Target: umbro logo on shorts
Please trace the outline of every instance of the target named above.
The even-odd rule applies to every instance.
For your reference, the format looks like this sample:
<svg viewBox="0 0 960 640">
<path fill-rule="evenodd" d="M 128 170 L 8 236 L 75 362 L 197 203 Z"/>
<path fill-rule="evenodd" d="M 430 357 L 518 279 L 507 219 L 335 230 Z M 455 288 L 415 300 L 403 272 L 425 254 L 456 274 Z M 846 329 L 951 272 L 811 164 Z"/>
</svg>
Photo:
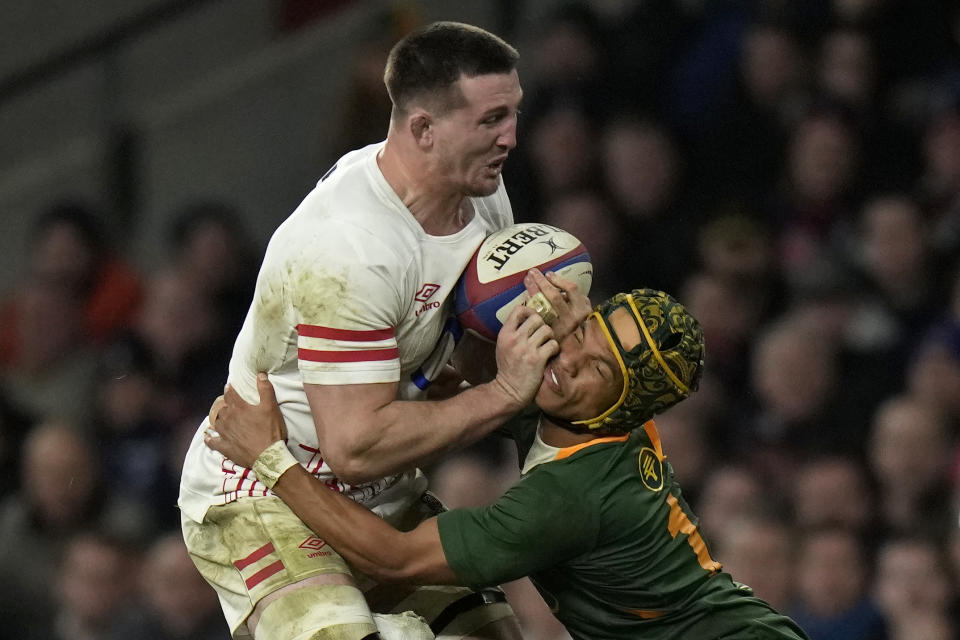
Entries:
<svg viewBox="0 0 960 640">
<path fill-rule="evenodd" d="M 298 547 L 305 549 L 316 550 L 326 546 L 326 542 L 321 539 L 316 537 L 307 537 Z"/>
<path fill-rule="evenodd" d="M 308 558 L 331 555 L 330 551 L 319 551 L 326 546 L 326 542 L 319 538 L 315 537 L 307 537 L 298 547 L 312 552 L 307 554 Z"/>
</svg>

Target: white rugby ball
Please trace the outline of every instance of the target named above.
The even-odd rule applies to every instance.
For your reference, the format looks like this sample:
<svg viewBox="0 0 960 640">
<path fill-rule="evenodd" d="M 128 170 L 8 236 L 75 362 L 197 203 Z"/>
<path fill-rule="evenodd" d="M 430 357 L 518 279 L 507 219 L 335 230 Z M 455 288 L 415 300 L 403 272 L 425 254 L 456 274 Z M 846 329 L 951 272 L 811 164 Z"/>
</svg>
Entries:
<svg viewBox="0 0 960 640">
<path fill-rule="evenodd" d="M 495 340 L 503 322 L 515 306 L 524 302 L 527 298 L 523 280 L 529 268 L 538 268 L 541 272 L 553 271 L 564 278 L 576 282 L 581 293 L 589 294 L 593 272 L 589 254 L 585 246 L 575 236 L 555 226 L 538 223 L 522 223 L 509 226 L 488 236 L 471 259 L 458 282 L 455 290 L 454 311 L 462 327 L 490 340 Z"/>
</svg>

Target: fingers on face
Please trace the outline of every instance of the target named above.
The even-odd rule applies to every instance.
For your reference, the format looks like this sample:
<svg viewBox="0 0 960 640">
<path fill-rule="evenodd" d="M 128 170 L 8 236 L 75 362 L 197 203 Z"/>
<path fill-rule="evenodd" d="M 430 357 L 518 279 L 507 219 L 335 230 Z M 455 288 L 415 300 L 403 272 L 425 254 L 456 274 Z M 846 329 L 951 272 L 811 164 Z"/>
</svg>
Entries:
<svg viewBox="0 0 960 640">
<path fill-rule="evenodd" d="M 552 341 L 555 342 L 552 328 L 545 324 L 541 320 L 541 324 L 531 334 L 531 341 L 535 344 L 541 347 Z"/>
</svg>

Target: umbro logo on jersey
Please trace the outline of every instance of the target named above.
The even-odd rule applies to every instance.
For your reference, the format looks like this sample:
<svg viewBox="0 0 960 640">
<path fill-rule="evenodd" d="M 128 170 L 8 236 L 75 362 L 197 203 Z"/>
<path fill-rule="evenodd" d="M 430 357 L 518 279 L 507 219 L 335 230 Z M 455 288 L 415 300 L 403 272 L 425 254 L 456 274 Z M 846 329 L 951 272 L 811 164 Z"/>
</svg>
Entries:
<svg viewBox="0 0 960 640">
<path fill-rule="evenodd" d="M 438 300 L 428 300 L 440 289 L 440 285 L 429 283 L 425 283 L 418 292 L 415 297 L 415 301 L 422 303 L 415 313 L 416 318 L 422 313 L 431 309 L 439 309 L 442 303 Z"/>
<path fill-rule="evenodd" d="M 425 302 L 435 294 L 440 288 L 439 284 L 425 283 L 416 294 L 415 299 L 418 302 Z"/>
<path fill-rule="evenodd" d="M 664 481 L 662 462 L 653 450 L 647 447 L 641 449 L 639 457 L 639 468 L 642 482 L 650 490 L 656 492 L 662 490 Z"/>
</svg>

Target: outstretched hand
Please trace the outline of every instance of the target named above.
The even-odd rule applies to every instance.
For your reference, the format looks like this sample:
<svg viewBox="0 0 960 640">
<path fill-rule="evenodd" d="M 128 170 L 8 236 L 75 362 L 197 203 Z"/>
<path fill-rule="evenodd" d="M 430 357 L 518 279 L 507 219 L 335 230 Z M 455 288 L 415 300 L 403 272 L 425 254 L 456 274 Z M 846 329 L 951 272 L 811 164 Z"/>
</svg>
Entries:
<svg viewBox="0 0 960 640">
<path fill-rule="evenodd" d="M 204 441 L 207 446 L 221 453 L 232 461 L 245 467 L 252 467 L 258 456 L 273 443 L 279 440 L 286 440 L 286 427 L 278 405 L 273 387 L 266 374 L 262 373 L 257 376 L 257 384 L 260 400 L 259 404 L 252 405 L 244 401 L 231 385 L 226 386 L 224 395 L 216 400 L 210 410 L 210 427 L 205 434 Z"/>
<path fill-rule="evenodd" d="M 556 312 L 557 317 L 551 325 L 556 340 L 560 342 L 576 330 L 592 311 L 592 306 L 588 297 L 579 291 L 577 284 L 560 276 L 553 272 L 548 272 L 544 274 L 534 267 L 528 271 L 524 279 L 524 284 L 530 298 L 538 292 L 543 294 Z"/>
<path fill-rule="evenodd" d="M 533 309 L 519 304 L 511 311 L 498 335 L 496 350 L 497 373 L 494 380 L 520 407 L 524 407 L 533 400 L 541 383 L 547 361 L 559 352 L 559 344 L 554 338 L 554 332 Z"/>
</svg>

